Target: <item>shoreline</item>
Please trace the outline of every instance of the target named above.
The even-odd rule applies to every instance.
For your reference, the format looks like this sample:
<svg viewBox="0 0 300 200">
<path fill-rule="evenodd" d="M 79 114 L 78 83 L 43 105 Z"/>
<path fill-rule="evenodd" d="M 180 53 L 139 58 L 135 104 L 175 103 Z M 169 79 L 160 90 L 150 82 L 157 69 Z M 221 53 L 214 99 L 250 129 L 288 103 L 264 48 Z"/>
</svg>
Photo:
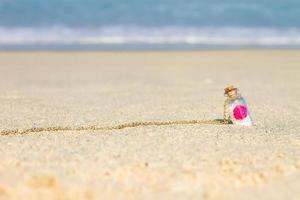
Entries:
<svg viewBox="0 0 300 200">
<path fill-rule="evenodd" d="M 282 45 L 229 45 L 184 45 L 180 44 L 176 45 L 145 45 L 141 44 L 133 45 L 116 45 L 110 44 L 112 45 L 1 45 L 0 52 L 6 52 L 4 51 L 13 52 L 29 52 L 33 51 L 36 52 L 40 51 L 45 52 L 111 52 L 172 52 L 183 52 L 190 51 L 194 52 L 201 51 L 199 52 L 208 51 L 233 51 L 256 50 L 300 50 L 300 46 Z"/>
</svg>

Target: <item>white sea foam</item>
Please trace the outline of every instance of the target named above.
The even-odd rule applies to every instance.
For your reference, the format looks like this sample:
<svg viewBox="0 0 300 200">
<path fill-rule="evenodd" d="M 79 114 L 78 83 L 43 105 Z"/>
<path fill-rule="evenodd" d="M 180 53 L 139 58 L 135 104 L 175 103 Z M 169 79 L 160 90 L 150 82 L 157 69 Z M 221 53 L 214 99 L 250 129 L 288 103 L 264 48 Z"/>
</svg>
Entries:
<svg viewBox="0 0 300 200">
<path fill-rule="evenodd" d="M 65 45 L 72 44 L 94 45 L 109 44 L 173 44 L 208 45 L 257 45 L 268 46 L 277 45 L 300 46 L 300 29 L 296 28 L 282 29 L 260 28 L 228 27 L 204 27 L 200 28 L 188 27 L 159 27 L 111 26 L 113 27 L 89 28 L 78 28 L 55 27 L 33 28 L 0 28 L 0 45 L 37 45 L 41 44 L 45 45 L 52 44 L 61 44 Z"/>
</svg>

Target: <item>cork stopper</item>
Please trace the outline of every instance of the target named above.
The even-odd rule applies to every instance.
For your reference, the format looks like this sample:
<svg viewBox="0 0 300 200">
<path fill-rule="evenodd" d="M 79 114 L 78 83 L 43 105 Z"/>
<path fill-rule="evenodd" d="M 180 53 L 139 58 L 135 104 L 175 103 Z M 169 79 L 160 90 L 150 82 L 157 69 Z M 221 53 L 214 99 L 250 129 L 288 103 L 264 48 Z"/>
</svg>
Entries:
<svg viewBox="0 0 300 200">
<path fill-rule="evenodd" d="M 232 85 L 227 87 L 224 89 L 224 94 L 227 95 L 229 95 L 227 94 L 232 92 L 230 91 L 235 91 L 236 94 L 237 88 Z"/>
</svg>

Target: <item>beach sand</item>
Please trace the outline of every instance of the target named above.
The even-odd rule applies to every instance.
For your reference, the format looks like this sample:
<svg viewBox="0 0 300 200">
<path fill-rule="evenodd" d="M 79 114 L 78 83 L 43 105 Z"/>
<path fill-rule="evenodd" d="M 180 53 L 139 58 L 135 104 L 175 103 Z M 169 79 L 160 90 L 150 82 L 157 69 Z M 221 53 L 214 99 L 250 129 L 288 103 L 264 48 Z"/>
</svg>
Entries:
<svg viewBox="0 0 300 200">
<path fill-rule="evenodd" d="M 240 199 L 300 199 L 300 51 L 289 50 L 244 50 L 238 51 L 162 52 L 0 52 L 0 199 L 206 199 Z M 223 119 L 223 88 L 231 84 L 237 86 L 248 102 L 255 124 L 252 128 L 229 125 L 200 124 L 176 124 L 164 126 L 142 126 L 108 130 L 54 130 L 66 127 L 70 129 L 93 126 L 100 127 L 111 127 L 133 122 L 168 122 L 186 120 L 208 120 Z M 39 132 L 21 132 L 28 129 L 32 131 L 47 130 Z"/>
</svg>

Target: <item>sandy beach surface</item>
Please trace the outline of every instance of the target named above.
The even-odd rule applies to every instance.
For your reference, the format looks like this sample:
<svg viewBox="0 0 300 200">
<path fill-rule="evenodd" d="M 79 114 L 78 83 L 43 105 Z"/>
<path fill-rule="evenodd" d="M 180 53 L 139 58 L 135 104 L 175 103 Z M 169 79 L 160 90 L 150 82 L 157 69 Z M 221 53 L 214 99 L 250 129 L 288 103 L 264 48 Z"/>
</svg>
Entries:
<svg viewBox="0 0 300 200">
<path fill-rule="evenodd" d="M 241 199 L 300 199 L 300 51 L 292 50 L 243 50 L 238 51 L 160 52 L 0 52 L 0 199 L 201 199 Z M 187 120 L 208 120 L 223 119 L 223 88 L 230 84 L 236 85 L 247 100 L 255 123 L 254 127 L 242 127 L 231 125 L 197 124 L 175 124 L 163 126 L 152 125 L 106 130 L 55 130 L 64 128 L 77 129 L 84 127 L 111 127 L 133 122 L 169 122 Z"/>
</svg>

